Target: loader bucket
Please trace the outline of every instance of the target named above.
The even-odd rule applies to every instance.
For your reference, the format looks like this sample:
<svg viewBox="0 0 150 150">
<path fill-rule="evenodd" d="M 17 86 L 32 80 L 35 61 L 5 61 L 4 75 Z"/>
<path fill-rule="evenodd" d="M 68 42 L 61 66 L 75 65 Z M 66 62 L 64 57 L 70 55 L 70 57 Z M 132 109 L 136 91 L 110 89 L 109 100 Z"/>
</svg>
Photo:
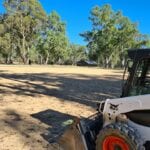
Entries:
<svg viewBox="0 0 150 150">
<path fill-rule="evenodd" d="M 84 145 L 82 141 L 82 139 L 79 131 L 77 125 L 79 124 L 80 120 L 79 118 L 75 118 L 74 121 L 67 129 L 60 138 L 59 137 L 58 143 L 62 149 L 63 148 L 65 150 L 85 150 Z"/>
<path fill-rule="evenodd" d="M 80 120 L 79 118 L 75 118 L 73 124 L 72 123 L 60 138 L 59 138 L 58 142 L 61 147 L 65 150 L 95 150 L 95 142 L 97 135 L 101 129 L 103 124 L 103 120 L 102 115 L 103 114 L 97 113 L 88 118 Z"/>
</svg>

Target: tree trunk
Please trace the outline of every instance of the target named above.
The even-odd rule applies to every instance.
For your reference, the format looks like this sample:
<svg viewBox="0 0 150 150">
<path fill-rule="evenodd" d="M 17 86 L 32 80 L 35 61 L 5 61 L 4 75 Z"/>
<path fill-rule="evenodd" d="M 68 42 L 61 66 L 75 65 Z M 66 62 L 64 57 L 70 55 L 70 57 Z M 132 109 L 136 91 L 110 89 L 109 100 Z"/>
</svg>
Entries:
<svg viewBox="0 0 150 150">
<path fill-rule="evenodd" d="M 20 54 L 23 55 L 21 57 L 24 64 L 28 63 L 27 62 L 27 57 L 26 59 L 27 53 L 26 55 L 27 51 L 26 53 L 25 42 L 25 37 L 26 39 L 25 34 L 25 33 L 23 25 L 23 19 L 21 14 L 20 19 L 21 17 L 20 24 L 21 29 L 22 41 L 22 46 L 20 50 Z"/>
<path fill-rule="evenodd" d="M 21 56 L 21 58 L 24 64 L 29 64 L 29 59 L 25 54 Z"/>
<path fill-rule="evenodd" d="M 49 60 L 49 54 L 47 54 L 46 61 L 45 60 L 45 65 L 47 65 Z"/>
<path fill-rule="evenodd" d="M 43 62 L 43 58 L 41 54 L 40 56 L 40 63 L 42 66 Z"/>
<path fill-rule="evenodd" d="M 125 64 L 125 58 L 122 58 L 121 63 L 121 67 L 124 68 Z"/>
<path fill-rule="evenodd" d="M 29 64 L 29 59 L 30 61 L 29 56 L 29 50 L 30 50 L 28 45 L 26 55 L 26 64 Z"/>
<path fill-rule="evenodd" d="M 106 56 L 105 61 L 105 68 L 109 68 L 109 60 Z"/>
<path fill-rule="evenodd" d="M 5 58 L 5 64 L 12 64 L 13 62 L 10 55 L 7 55 Z"/>
<path fill-rule="evenodd" d="M 115 66 L 112 62 L 111 64 L 111 68 L 114 69 L 115 67 Z"/>
<path fill-rule="evenodd" d="M 121 51 L 121 68 L 124 68 L 125 66 L 125 58 L 123 54 L 124 48 L 122 46 Z"/>
<path fill-rule="evenodd" d="M 25 64 L 29 64 L 29 58 L 27 56 Z"/>
<path fill-rule="evenodd" d="M 23 35 L 22 44 L 23 56 L 23 63 L 26 64 L 26 59 L 25 46 L 25 37 Z"/>
<path fill-rule="evenodd" d="M 6 56 L 5 59 L 5 64 L 8 64 L 8 56 Z"/>
</svg>

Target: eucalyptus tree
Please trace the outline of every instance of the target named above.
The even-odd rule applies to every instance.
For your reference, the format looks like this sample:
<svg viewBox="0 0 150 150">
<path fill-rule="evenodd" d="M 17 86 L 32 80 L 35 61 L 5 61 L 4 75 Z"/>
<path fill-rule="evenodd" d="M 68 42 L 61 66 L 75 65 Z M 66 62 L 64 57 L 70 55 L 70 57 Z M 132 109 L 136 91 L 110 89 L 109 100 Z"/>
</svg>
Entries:
<svg viewBox="0 0 150 150">
<path fill-rule="evenodd" d="M 92 29 L 81 34 L 82 37 L 88 42 L 87 46 L 89 51 L 89 57 L 97 61 L 99 65 L 101 65 L 105 67 L 109 67 L 109 66 L 113 67 L 117 64 L 121 62 L 124 64 L 125 60 L 126 53 L 126 49 L 131 48 L 141 47 L 145 45 L 148 41 L 148 38 L 144 35 L 140 34 L 140 33 L 137 28 L 137 24 L 136 23 L 132 23 L 127 17 L 123 16 L 121 12 L 119 11 L 113 11 L 110 5 L 109 6 L 108 4 L 101 7 L 97 6 L 92 9 L 91 12 L 89 19 L 91 21 L 92 25 Z"/>
<path fill-rule="evenodd" d="M 67 51 L 66 64 L 69 64 L 76 65 L 78 61 L 83 60 L 87 60 L 88 58 L 88 56 L 86 50 L 86 46 L 84 46 L 76 44 L 70 44 Z"/>
<path fill-rule="evenodd" d="M 3 15 L 0 15 L 0 51 L 1 55 L 5 61 L 5 63 L 12 63 L 13 59 L 14 58 L 12 58 L 15 53 L 14 52 L 14 39 L 12 31 L 12 23 L 11 23 L 7 21 L 8 17 L 9 16 L 5 14 L 1 14 Z"/>
<path fill-rule="evenodd" d="M 38 0 L 5 0 L 4 3 L 8 17 L 6 22 L 10 22 L 7 24 L 11 24 L 13 21 L 13 24 L 12 31 L 15 37 L 16 41 L 15 46 L 17 53 L 21 58 L 24 64 L 28 63 L 29 59 L 29 52 L 33 44 L 34 44 L 37 33 L 41 28 L 42 24 L 46 19 L 46 14 Z"/>
<path fill-rule="evenodd" d="M 47 23 L 43 25 L 43 30 L 40 31 L 39 38 L 37 45 L 40 57 L 41 63 L 46 63 L 44 64 L 51 63 L 56 63 L 64 60 L 64 59 L 68 44 L 68 39 L 66 35 L 66 26 L 65 24 L 61 19 L 58 13 L 54 11 L 53 12 L 52 11 L 48 17 L 47 22 Z"/>
</svg>

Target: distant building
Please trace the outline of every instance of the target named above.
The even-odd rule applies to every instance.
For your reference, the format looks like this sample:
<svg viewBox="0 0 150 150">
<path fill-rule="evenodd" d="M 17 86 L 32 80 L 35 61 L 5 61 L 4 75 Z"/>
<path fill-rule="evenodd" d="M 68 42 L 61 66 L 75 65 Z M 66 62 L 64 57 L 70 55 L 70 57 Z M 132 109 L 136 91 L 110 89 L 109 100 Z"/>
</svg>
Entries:
<svg viewBox="0 0 150 150">
<path fill-rule="evenodd" d="M 95 61 L 87 60 L 81 60 L 77 62 L 77 66 L 97 66 L 97 63 Z"/>
</svg>

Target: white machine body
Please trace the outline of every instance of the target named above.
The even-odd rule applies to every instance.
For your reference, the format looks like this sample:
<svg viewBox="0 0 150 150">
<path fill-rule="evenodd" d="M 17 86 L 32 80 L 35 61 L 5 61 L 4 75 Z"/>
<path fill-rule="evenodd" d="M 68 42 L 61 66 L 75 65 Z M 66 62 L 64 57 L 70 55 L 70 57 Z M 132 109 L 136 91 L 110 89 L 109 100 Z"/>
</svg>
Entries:
<svg viewBox="0 0 150 150">
<path fill-rule="evenodd" d="M 116 120 L 123 121 L 127 123 L 132 127 L 136 129 L 139 133 L 141 137 L 144 141 L 150 141 L 150 128 L 139 124 L 135 123 L 128 118 L 125 114 L 126 113 L 134 111 L 145 110 L 150 110 L 150 94 L 146 94 L 148 95 L 144 95 L 128 97 L 113 99 L 108 99 L 104 102 L 103 102 L 104 104 L 102 112 L 103 113 L 104 125 L 102 126 L 105 126 L 109 124 L 117 122 L 116 121 Z M 101 105 L 100 107 L 100 112 L 101 110 Z"/>
</svg>

